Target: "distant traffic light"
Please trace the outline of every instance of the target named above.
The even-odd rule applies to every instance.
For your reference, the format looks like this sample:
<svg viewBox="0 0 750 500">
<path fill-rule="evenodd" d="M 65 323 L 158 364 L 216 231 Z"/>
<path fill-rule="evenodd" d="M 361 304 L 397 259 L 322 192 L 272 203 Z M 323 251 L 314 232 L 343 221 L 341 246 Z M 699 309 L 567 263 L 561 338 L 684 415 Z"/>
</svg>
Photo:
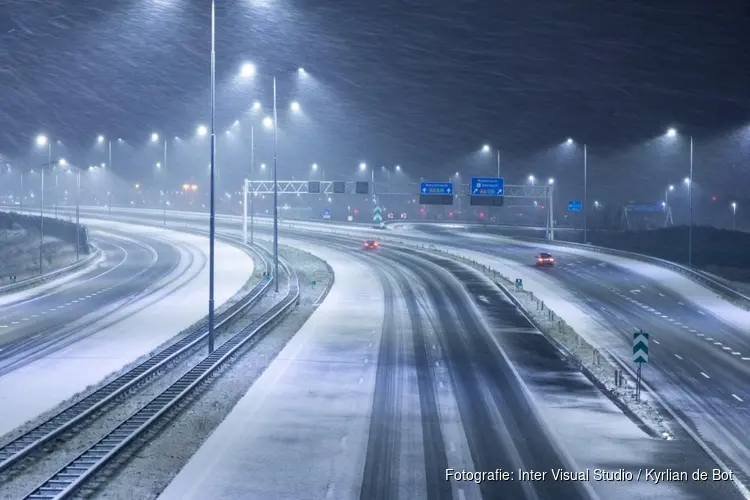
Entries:
<svg viewBox="0 0 750 500">
<path fill-rule="evenodd" d="M 715 195 L 712 196 L 712 201 L 715 202 L 717 201 L 717 196 Z"/>
</svg>

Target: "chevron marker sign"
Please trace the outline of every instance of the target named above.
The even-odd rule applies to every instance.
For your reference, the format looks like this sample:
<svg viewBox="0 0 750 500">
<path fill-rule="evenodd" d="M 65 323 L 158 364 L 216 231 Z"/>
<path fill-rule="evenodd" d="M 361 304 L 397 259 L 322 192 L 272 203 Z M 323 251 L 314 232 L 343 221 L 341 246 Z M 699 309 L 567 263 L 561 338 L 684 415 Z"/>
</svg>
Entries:
<svg viewBox="0 0 750 500">
<path fill-rule="evenodd" d="M 649 347 L 648 349 L 649 334 L 642 331 L 638 331 L 633 334 L 633 363 L 648 363 L 648 357 Z"/>
<path fill-rule="evenodd" d="M 376 205 L 373 210 L 373 223 L 379 227 L 383 227 L 384 225 L 382 217 L 382 208 L 378 205 Z"/>
</svg>

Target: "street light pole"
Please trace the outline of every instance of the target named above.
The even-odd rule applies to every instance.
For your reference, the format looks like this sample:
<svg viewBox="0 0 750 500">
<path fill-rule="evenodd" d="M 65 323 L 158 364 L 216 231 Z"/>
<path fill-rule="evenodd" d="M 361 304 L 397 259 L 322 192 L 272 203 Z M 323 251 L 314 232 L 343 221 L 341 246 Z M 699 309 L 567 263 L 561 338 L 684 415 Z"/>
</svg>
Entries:
<svg viewBox="0 0 750 500">
<path fill-rule="evenodd" d="M 584 158 L 584 201 L 583 205 L 584 213 L 584 244 L 588 244 L 587 231 L 587 222 L 589 214 L 588 208 L 587 197 L 587 146 L 585 143 L 583 148 Z"/>
<path fill-rule="evenodd" d="M 250 194 L 249 192 L 250 200 L 250 244 L 252 245 L 254 242 L 254 194 L 253 190 L 254 168 L 254 123 L 251 126 L 251 155 L 250 178 Z M 247 195 L 247 189 L 245 189 L 246 197 Z M 245 211 L 247 210 L 247 207 L 244 207 Z"/>
<path fill-rule="evenodd" d="M 498 147 L 497 152 L 497 176 L 499 179 L 500 175 L 500 150 Z"/>
<path fill-rule="evenodd" d="M 81 184 L 81 169 L 79 166 L 77 169 L 77 174 L 76 205 L 76 261 L 79 261 L 80 257 L 80 206 Z"/>
<path fill-rule="evenodd" d="M 211 9 L 211 132 L 210 155 L 210 206 L 209 229 L 209 304 L 208 327 L 208 349 L 210 355 L 214 350 L 214 272 L 215 256 L 214 252 L 215 226 L 215 188 L 214 184 L 215 180 L 215 71 L 215 0 L 212 0 Z"/>
<path fill-rule="evenodd" d="M 688 253 L 688 267 L 692 267 L 692 241 L 693 219 L 693 164 L 694 156 L 693 137 L 691 134 L 690 139 L 690 160 L 689 195 L 689 230 Z"/>
<path fill-rule="evenodd" d="M 274 141 L 274 157 L 273 172 L 274 194 L 274 239 L 273 243 L 274 255 L 274 272 L 275 292 L 279 292 L 278 253 L 278 201 L 277 166 L 277 102 L 276 79 L 274 75 L 273 82 L 273 109 Z"/>
<path fill-rule="evenodd" d="M 44 194 L 45 188 L 44 184 L 45 174 L 45 166 L 43 165 L 41 169 L 41 186 L 40 209 L 40 234 L 39 257 L 39 270 L 40 276 L 43 272 L 43 251 L 44 229 Z M 48 144 L 48 158 L 47 167 L 51 166 L 51 143 L 48 139 L 47 146 Z"/>
<path fill-rule="evenodd" d="M 108 163 L 109 169 L 107 178 L 109 179 L 108 186 L 108 215 L 111 220 L 112 198 L 112 187 L 113 183 L 112 181 L 113 177 L 112 160 L 112 141 L 108 139 Z"/>
<path fill-rule="evenodd" d="M 165 137 L 164 142 L 164 152 L 163 163 L 164 167 L 163 172 L 163 184 L 164 188 L 163 203 L 163 225 L 166 226 L 167 220 L 167 194 L 168 190 L 167 173 L 167 140 Z"/>
</svg>

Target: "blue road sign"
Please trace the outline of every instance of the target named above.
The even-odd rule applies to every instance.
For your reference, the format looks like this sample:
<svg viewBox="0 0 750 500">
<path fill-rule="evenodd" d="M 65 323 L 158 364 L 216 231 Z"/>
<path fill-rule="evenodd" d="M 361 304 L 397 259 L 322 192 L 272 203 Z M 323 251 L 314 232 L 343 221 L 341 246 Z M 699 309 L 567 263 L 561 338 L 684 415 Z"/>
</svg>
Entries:
<svg viewBox="0 0 750 500">
<path fill-rule="evenodd" d="M 574 201 L 569 201 L 568 206 L 568 211 L 573 212 L 578 212 L 582 211 L 583 204 L 582 201 L 578 200 L 572 200 Z"/>
<path fill-rule="evenodd" d="M 329 208 L 325 208 L 323 209 L 323 213 L 322 215 L 324 219 L 330 219 L 331 217 L 330 209 Z"/>
<path fill-rule="evenodd" d="M 424 195 L 438 195 L 453 194 L 453 183 L 447 182 L 421 182 L 420 189 L 420 193 Z"/>
<path fill-rule="evenodd" d="M 471 177 L 471 196 L 504 196 L 504 178 L 487 178 Z"/>
</svg>

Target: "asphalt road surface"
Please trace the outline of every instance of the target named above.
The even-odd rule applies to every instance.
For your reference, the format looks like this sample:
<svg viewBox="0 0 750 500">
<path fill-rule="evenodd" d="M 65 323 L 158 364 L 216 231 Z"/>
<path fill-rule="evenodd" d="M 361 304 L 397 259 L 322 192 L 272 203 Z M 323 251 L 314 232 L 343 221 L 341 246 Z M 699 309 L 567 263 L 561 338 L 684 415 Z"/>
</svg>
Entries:
<svg viewBox="0 0 750 500">
<path fill-rule="evenodd" d="M 97 312 L 108 306 L 123 306 L 142 299 L 147 290 L 151 292 L 155 291 L 154 285 L 172 272 L 180 264 L 181 254 L 174 245 L 158 239 L 141 236 L 134 238 L 112 232 L 108 234 L 93 232 L 93 236 L 102 250 L 104 258 L 96 265 L 89 268 L 77 280 L 27 296 L 20 300 L 0 306 L 0 374 L 5 373 L 80 338 L 78 334 L 91 325 L 106 326 L 106 318 Z M 85 317 L 85 322 L 78 321 Z"/>
<path fill-rule="evenodd" d="M 630 363 L 629 349 L 632 344 L 632 333 L 639 328 L 650 333 L 649 365 L 644 371 L 644 380 L 663 397 L 704 440 L 715 443 L 715 450 L 743 479 L 747 479 L 750 465 L 750 435 L 745 431 L 750 425 L 750 341 L 743 333 L 696 306 L 685 302 L 673 291 L 656 281 L 623 267 L 565 252 L 563 248 L 554 252 L 557 266 L 537 270 L 556 280 L 601 312 L 603 323 L 610 330 L 619 334 L 623 348 L 614 352 Z M 486 253 L 532 266 L 535 258 L 535 248 L 524 245 L 486 243 L 461 237 L 460 233 L 452 233 L 462 247 Z M 451 233 L 432 227 L 429 232 Z"/>
</svg>

